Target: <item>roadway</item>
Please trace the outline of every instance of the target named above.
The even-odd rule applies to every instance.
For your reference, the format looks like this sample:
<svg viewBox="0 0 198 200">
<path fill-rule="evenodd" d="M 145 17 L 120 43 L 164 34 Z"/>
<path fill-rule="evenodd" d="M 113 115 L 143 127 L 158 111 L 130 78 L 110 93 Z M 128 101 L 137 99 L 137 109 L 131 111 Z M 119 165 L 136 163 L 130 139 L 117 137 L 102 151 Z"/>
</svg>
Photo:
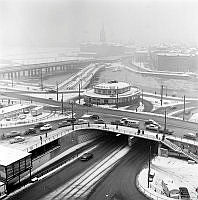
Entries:
<svg viewBox="0 0 198 200">
<path fill-rule="evenodd" d="M 63 188 L 65 183 L 72 179 L 93 165 L 100 160 L 105 158 L 106 157 L 116 149 L 124 144 L 126 144 L 126 139 L 125 141 L 118 139 L 120 138 L 115 137 L 112 140 L 112 135 L 108 140 L 107 136 L 106 140 L 99 143 L 98 147 L 97 147 L 91 151 L 94 155 L 93 159 L 89 160 L 90 161 L 84 162 L 80 161 L 79 159 L 61 169 L 56 171 L 56 172 L 49 176 L 42 179 L 34 184 L 33 184 L 16 194 L 8 198 L 8 199 L 13 200 L 17 199 L 18 200 L 39 200 L 62 199 L 58 197 L 62 194 L 61 193 L 60 190 L 58 193 L 58 188 L 62 186 Z M 63 189 L 62 193 L 65 190 Z"/>
<path fill-rule="evenodd" d="M 137 120 L 142 121 L 149 119 L 153 119 L 154 120 L 162 125 L 164 125 L 164 120 L 165 122 L 164 115 L 162 114 L 160 115 L 152 113 L 142 112 L 143 113 L 137 112 L 133 112 L 123 111 L 114 109 L 109 109 L 98 107 L 92 106 L 94 107 L 89 107 L 77 104 L 75 104 L 74 107 L 74 113 L 77 113 L 77 117 L 79 117 L 83 115 L 81 114 L 88 113 L 97 114 L 102 117 L 102 118 L 108 122 L 110 122 L 116 119 L 119 119 L 123 117 L 126 117 Z M 173 118 L 167 117 L 167 127 L 172 129 L 176 132 L 178 136 L 182 136 L 184 133 L 191 132 L 197 132 L 198 126 L 196 123 L 192 122 L 184 121 Z M 58 102 L 54 100 L 46 99 L 35 97 L 30 97 L 22 94 L 6 93 L 4 91 L 3 95 L 11 97 L 13 97 L 25 100 L 31 100 L 34 102 L 38 102 L 50 105 L 57 107 L 57 109 L 61 109 L 61 102 Z M 72 107 L 69 103 L 65 102 L 64 103 L 64 110 L 68 111 L 69 109 L 71 112 L 71 107 Z"/>
<path fill-rule="evenodd" d="M 144 140 L 137 142 L 133 147 L 132 147 L 130 151 L 114 169 L 114 170 L 109 173 L 98 185 L 89 196 L 88 200 L 99 200 L 104 199 L 111 200 L 109 199 L 130 200 L 147 200 L 147 199 L 143 194 L 139 192 L 136 186 L 136 176 L 144 165 L 147 163 L 148 159 L 148 153 L 149 145 L 148 141 Z"/>
</svg>

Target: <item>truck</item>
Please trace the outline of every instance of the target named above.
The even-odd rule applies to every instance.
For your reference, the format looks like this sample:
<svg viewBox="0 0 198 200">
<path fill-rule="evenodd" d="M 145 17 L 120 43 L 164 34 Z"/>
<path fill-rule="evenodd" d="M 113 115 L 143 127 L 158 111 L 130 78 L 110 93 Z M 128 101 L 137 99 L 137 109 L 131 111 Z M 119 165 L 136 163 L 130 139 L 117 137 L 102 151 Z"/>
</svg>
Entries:
<svg viewBox="0 0 198 200">
<path fill-rule="evenodd" d="M 31 110 L 31 114 L 33 117 L 36 116 L 41 115 L 43 111 L 43 106 L 38 106 L 36 107 Z"/>
</svg>

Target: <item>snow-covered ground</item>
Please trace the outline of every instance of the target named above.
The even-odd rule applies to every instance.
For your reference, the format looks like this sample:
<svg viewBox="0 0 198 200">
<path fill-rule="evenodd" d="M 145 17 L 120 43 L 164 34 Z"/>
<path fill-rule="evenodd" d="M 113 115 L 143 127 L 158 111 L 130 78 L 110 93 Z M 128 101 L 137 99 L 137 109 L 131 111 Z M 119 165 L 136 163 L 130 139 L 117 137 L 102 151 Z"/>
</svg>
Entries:
<svg viewBox="0 0 198 200">
<path fill-rule="evenodd" d="M 198 198 L 198 193 L 196 192 L 196 188 L 198 188 L 198 164 L 189 164 L 188 161 L 181 160 L 176 158 L 168 157 L 163 157 L 157 156 L 159 157 L 154 158 L 151 163 L 151 170 L 152 174 L 156 174 L 155 175 L 153 179 L 153 182 L 150 183 L 150 188 L 148 188 L 148 184 L 147 180 L 148 174 L 148 168 L 143 169 L 140 173 L 137 179 L 138 179 L 139 184 L 141 187 L 143 192 L 150 196 L 151 196 L 155 199 L 165 199 L 169 199 L 164 193 L 162 187 L 162 180 L 166 184 L 170 191 L 171 190 L 175 189 L 179 190 L 179 187 L 185 187 L 188 189 L 191 199 L 194 200 Z"/>
</svg>

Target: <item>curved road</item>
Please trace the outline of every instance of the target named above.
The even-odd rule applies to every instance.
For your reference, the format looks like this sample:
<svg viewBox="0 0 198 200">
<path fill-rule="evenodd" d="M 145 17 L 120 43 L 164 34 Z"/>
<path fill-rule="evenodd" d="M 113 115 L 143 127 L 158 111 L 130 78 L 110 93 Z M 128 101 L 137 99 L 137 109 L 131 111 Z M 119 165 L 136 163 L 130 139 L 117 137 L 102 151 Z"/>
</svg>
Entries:
<svg viewBox="0 0 198 200">
<path fill-rule="evenodd" d="M 94 155 L 94 158 L 86 162 L 83 162 L 79 160 L 79 159 L 67 166 L 48 177 L 45 178 L 27 188 L 26 188 L 17 194 L 14 195 L 10 197 L 8 197 L 8 199 L 13 200 L 17 199 L 18 200 L 42 200 L 46 198 L 45 195 L 46 195 L 55 190 L 60 186 L 63 185 L 70 180 L 79 174 L 84 171 L 89 167 L 102 158 L 107 156 L 116 148 L 124 143 L 126 143 L 126 141 L 120 141 L 118 137 L 113 137 L 115 138 L 109 137 L 107 136 L 106 140 L 102 142 L 100 142 L 99 146 L 92 151 Z M 47 200 L 49 200 L 55 198 L 53 195 L 51 198 L 47 197 Z"/>
<path fill-rule="evenodd" d="M 141 140 L 132 147 L 130 151 L 115 168 L 103 181 L 102 180 L 89 197 L 88 200 L 101 200 L 106 199 L 111 200 L 109 199 L 124 200 L 147 200 L 147 198 L 141 193 L 140 193 L 136 187 L 136 174 L 138 174 L 142 167 L 146 164 L 148 160 L 148 156 L 149 142 L 145 140 Z"/>
</svg>

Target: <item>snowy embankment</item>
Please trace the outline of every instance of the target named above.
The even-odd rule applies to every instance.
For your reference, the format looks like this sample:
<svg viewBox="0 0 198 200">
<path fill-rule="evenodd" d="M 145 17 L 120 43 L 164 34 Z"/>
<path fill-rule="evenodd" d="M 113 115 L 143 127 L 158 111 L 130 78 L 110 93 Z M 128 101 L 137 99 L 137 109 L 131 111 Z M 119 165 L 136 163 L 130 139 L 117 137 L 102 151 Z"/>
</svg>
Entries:
<svg viewBox="0 0 198 200">
<path fill-rule="evenodd" d="M 167 157 L 159 157 L 159 156 L 152 160 L 151 167 L 152 174 L 156 174 L 155 175 L 153 179 L 153 182 L 150 183 L 150 187 L 148 189 L 148 184 L 147 180 L 148 174 L 148 168 L 143 169 L 140 173 L 137 178 L 137 182 L 139 186 L 139 189 L 148 196 L 153 198 L 154 199 L 160 199 L 169 200 L 173 198 L 171 198 L 166 196 L 164 193 L 162 185 L 162 180 L 166 184 L 169 190 L 179 190 L 179 187 L 185 187 L 188 189 L 191 199 L 193 200 L 197 199 L 198 195 L 198 193 L 196 193 L 196 188 L 198 188 L 198 164 L 189 164 L 188 161 L 181 160 L 176 158 Z"/>
</svg>

